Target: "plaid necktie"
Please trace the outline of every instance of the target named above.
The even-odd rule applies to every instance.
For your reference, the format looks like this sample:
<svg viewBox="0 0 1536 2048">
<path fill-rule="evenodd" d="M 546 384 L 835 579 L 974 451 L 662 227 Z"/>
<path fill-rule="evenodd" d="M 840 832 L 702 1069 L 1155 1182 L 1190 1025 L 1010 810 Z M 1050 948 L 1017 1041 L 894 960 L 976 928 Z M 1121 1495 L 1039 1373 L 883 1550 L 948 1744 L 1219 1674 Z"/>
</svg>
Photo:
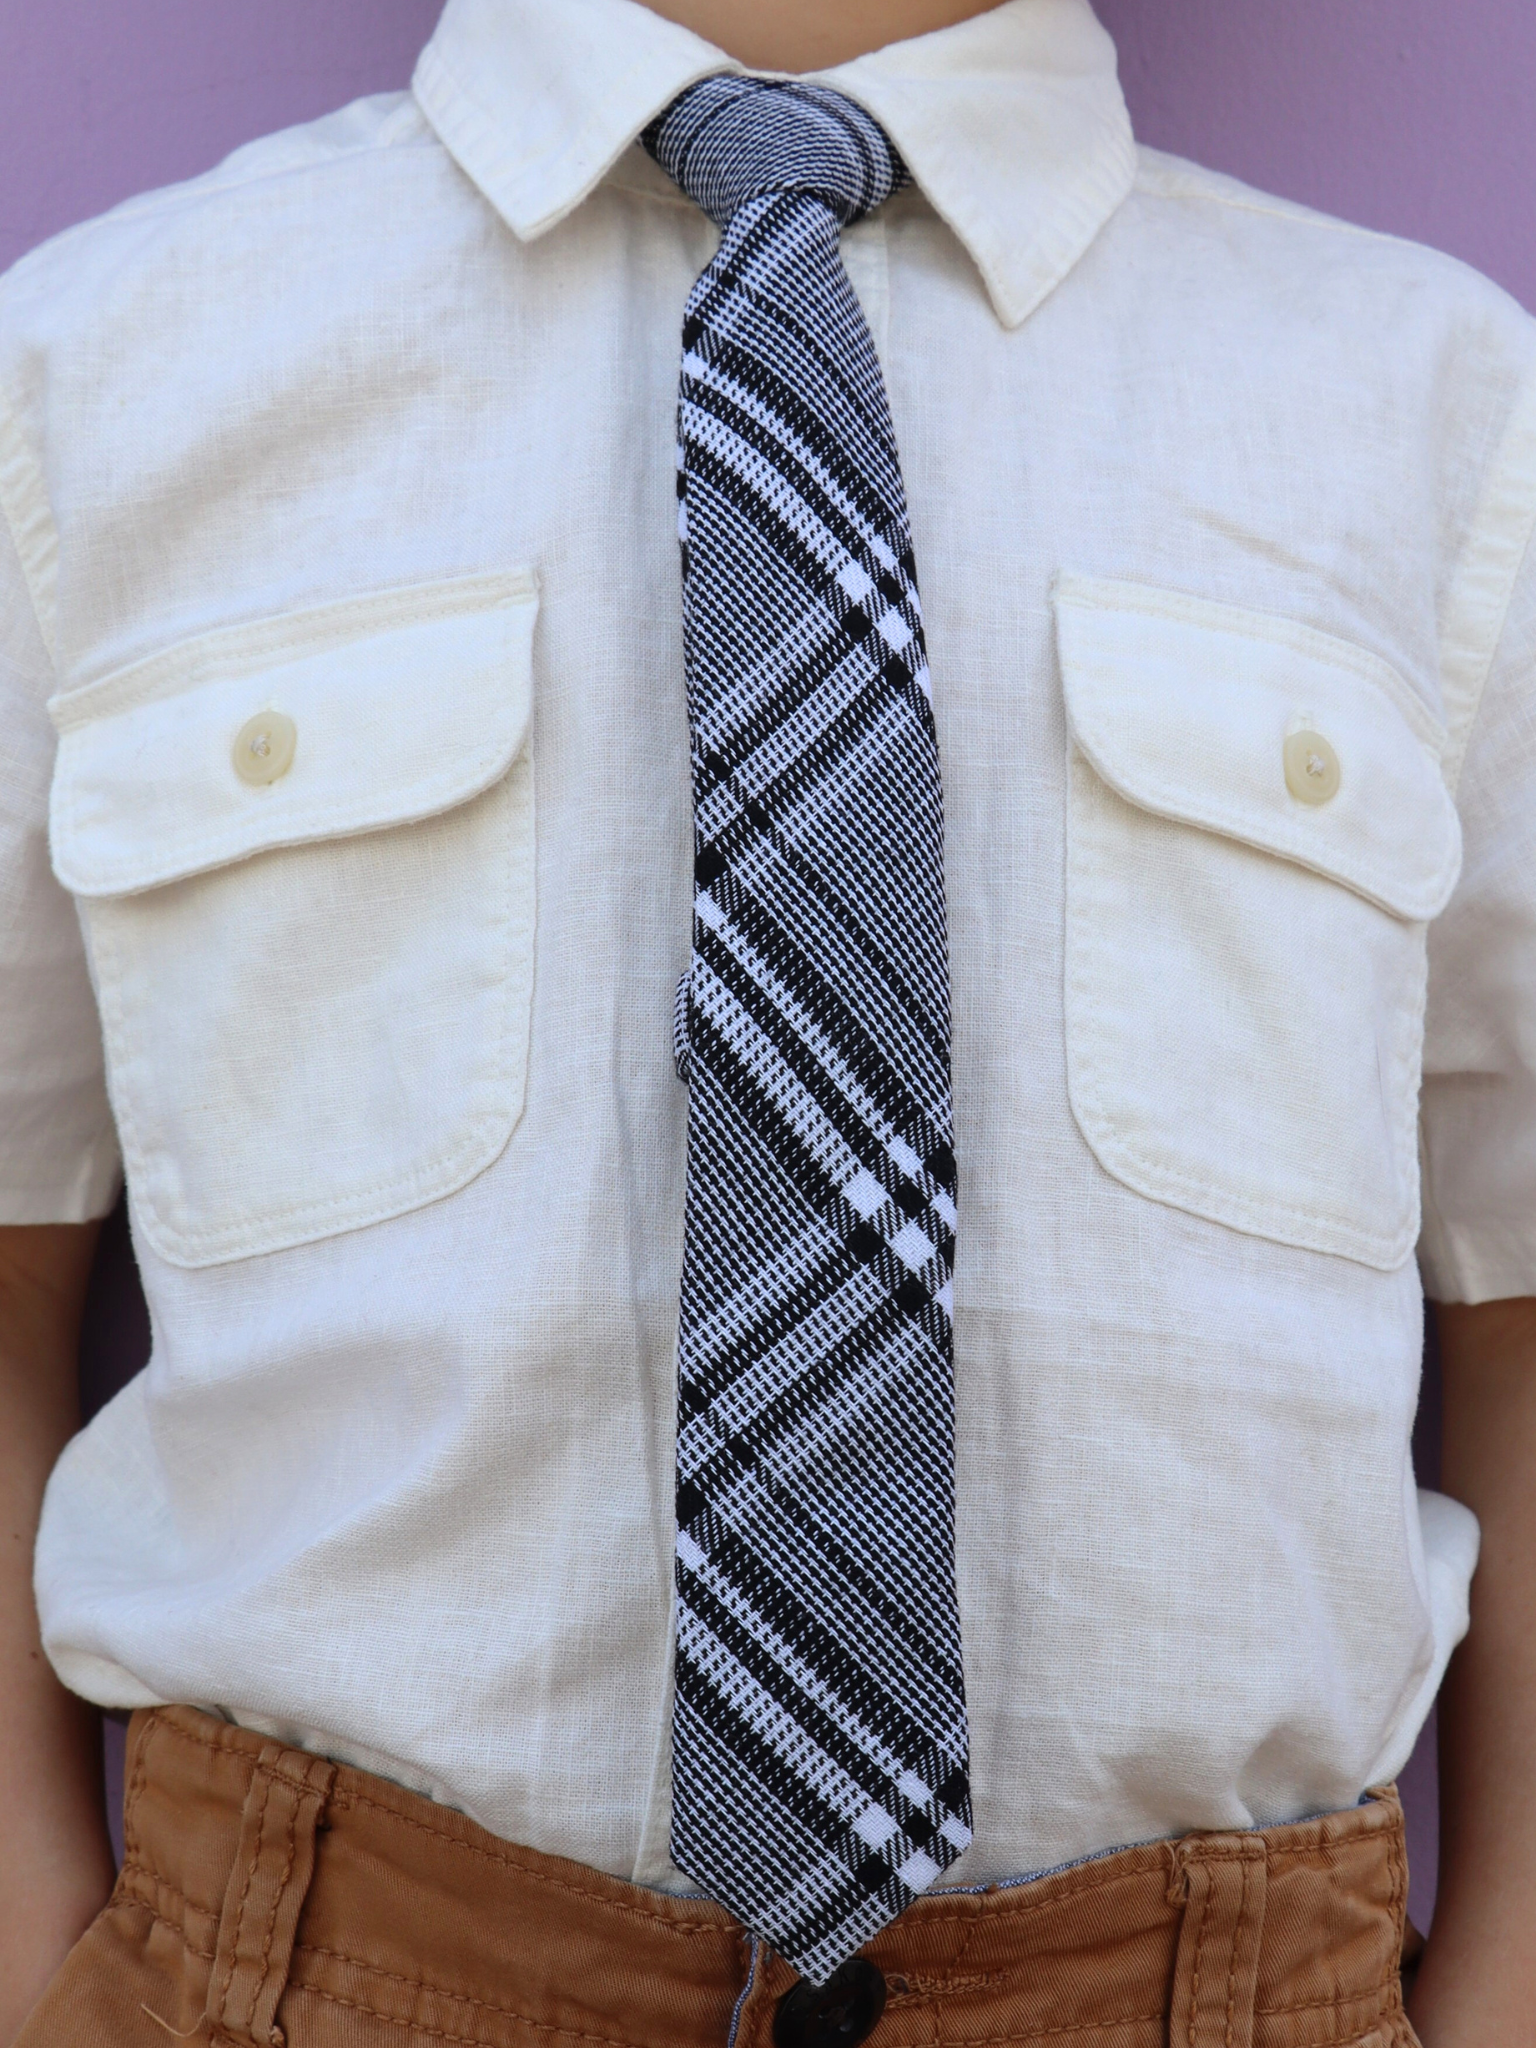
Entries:
<svg viewBox="0 0 1536 2048">
<path fill-rule="evenodd" d="M 967 1737 L 953 1563 L 952 1261 L 956 1226 L 940 772 L 903 482 L 881 370 L 840 256 L 839 232 L 909 181 L 876 121 L 839 93 L 797 83 L 718 75 L 685 91 L 642 137 L 660 164 L 723 230 L 722 246 L 691 292 L 683 329 L 678 478 L 696 845 L 694 948 L 678 1001 L 677 1056 L 691 1095 L 679 1354 L 673 1852 L 678 1865 L 817 1985 L 937 1878 L 971 1841 Z"/>
</svg>

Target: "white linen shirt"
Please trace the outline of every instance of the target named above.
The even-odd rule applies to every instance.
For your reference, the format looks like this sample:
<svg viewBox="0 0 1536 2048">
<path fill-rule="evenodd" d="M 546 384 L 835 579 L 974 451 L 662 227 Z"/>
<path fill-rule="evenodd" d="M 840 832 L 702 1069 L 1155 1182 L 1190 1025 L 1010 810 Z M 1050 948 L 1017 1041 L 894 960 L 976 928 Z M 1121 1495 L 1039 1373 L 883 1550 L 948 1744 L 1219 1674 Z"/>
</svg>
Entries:
<svg viewBox="0 0 1536 2048">
<path fill-rule="evenodd" d="M 672 994 L 689 949 L 691 829 L 672 466 L 681 307 L 718 236 L 633 142 L 673 94 L 728 60 L 628 0 L 452 0 L 408 95 L 371 99 L 59 238 L 0 288 L 0 1207 L 9 1221 L 90 1218 L 113 1201 L 121 1146 L 155 1340 L 151 1365 L 68 1448 L 49 1487 L 36 1564 L 46 1648 L 68 1684 L 104 1704 L 194 1701 L 429 1790 L 502 1835 L 649 1883 L 680 1883 L 667 1861 L 672 1427 L 687 1097 L 671 1069 Z M 1528 318 L 1457 263 L 1317 216 L 1132 144 L 1109 42 L 1082 0 L 1016 1 L 824 75 L 884 121 L 917 182 L 844 241 L 887 375 L 925 598 L 946 796 L 961 1219 L 957 1272 L 958 1564 L 978 1825 L 954 1883 L 1026 1873 L 1127 1841 L 1342 1807 L 1405 1760 L 1464 1618 L 1477 1527 L 1464 1508 L 1414 1492 L 1409 1453 L 1421 1340 L 1419 1253 L 1433 1293 L 1460 1301 L 1536 1291 L 1536 358 Z"/>
</svg>

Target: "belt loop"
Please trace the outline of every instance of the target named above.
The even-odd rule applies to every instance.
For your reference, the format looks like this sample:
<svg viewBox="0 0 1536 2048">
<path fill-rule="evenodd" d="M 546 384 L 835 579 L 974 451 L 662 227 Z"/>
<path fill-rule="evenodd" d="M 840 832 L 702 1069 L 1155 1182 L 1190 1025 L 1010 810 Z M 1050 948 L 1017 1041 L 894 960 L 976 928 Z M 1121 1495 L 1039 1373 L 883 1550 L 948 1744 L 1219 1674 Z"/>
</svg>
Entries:
<svg viewBox="0 0 1536 2048">
<path fill-rule="evenodd" d="M 1255 1994 L 1266 1899 L 1267 1858 L 1262 1838 L 1255 1835 L 1188 1837 L 1174 1852 L 1174 1886 L 1183 1890 L 1185 1902 L 1169 2010 L 1169 2048 L 1252 2048 Z"/>
<path fill-rule="evenodd" d="M 223 1899 L 205 2015 L 214 2042 L 225 2048 L 284 2048 L 275 2013 L 287 1983 L 298 1920 L 314 1871 L 317 1828 L 337 1772 L 334 1764 L 270 1743 L 263 1747 L 253 1771 L 242 1814 L 239 1844 Z"/>
</svg>

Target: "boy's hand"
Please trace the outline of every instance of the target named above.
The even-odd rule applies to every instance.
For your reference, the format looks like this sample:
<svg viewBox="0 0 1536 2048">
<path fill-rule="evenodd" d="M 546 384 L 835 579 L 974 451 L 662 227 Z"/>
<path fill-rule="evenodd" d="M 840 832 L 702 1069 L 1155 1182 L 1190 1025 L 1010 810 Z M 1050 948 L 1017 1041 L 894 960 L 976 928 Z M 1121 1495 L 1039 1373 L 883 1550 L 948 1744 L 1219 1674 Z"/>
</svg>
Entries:
<svg viewBox="0 0 1536 2048">
<path fill-rule="evenodd" d="M 1452 1662 L 1441 1707 L 1441 1872 L 1434 1925 L 1410 2009 L 1426 2048 L 1536 2048 L 1536 1702 L 1536 1298 L 1437 1308 L 1444 1373 L 1444 1488 L 1478 1513 L 1482 1527 L 1482 1553 L 1472 1592 L 1472 1631 Z"/>
<path fill-rule="evenodd" d="M 99 1717 L 60 1686 L 42 1652 L 32 1591 L 33 1550 L 42 1492 L 53 1463 L 78 1422 L 77 1348 L 80 1317 L 96 1235 L 94 1226 L 0 1227 L 0 2048 L 7 2048 L 66 1954 L 105 1901 L 114 1877 L 101 1790 Z"/>
</svg>

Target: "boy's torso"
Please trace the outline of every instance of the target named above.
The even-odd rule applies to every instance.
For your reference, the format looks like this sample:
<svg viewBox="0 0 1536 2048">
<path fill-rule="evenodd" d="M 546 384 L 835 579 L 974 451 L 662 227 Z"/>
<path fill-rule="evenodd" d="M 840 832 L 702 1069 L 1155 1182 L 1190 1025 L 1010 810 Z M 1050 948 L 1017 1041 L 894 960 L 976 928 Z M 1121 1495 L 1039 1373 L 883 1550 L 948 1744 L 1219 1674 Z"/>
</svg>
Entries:
<svg viewBox="0 0 1536 2048">
<path fill-rule="evenodd" d="M 671 456 L 680 309 L 716 235 L 636 149 L 548 233 L 520 240 L 407 98 L 257 148 L 218 180 L 136 207 L 11 281 L 0 385 L 13 417 L 6 500 L 58 660 L 54 862 L 82 901 L 156 1339 L 154 1364 L 68 1453 L 51 1491 L 38 1568 L 48 1646 L 70 1681 L 114 1704 L 190 1698 L 432 1789 L 501 1834 L 654 1883 L 665 1864 L 671 1437 L 686 1101 L 670 1065 L 672 992 L 687 956 L 691 835 Z M 1520 316 L 1453 268 L 1146 154 L 1117 194 L 1112 151 L 1077 231 L 1062 208 L 1057 278 L 1026 316 L 919 190 L 844 238 L 888 382 L 912 511 L 944 770 L 962 1242 L 957 1281 L 959 1571 L 979 1829 L 959 1882 L 1035 1871 L 1118 1842 L 1342 1807 L 1401 1763 L 1460 1622 L 1475 1535 L 1448 1502 L 1431 1506 L 1427 1567 L 1408 1456 L 1419 1352 L 1417 1103 L 1426 933 L 1455 883 L 1460 834 L 1446 779 L 1474 708 L 1458 680 L 1498 633 L 1487 498 L 1531 351 Z M 293 767 L 270 783 L 230 772 L 238 735 L 274 711 L 294 722 Z M 1287 793 L 1285 745 L 1315 731 L 1339 763 L 1339 795 L 1315 805 Z M 1446 662 L 1448 619 L 1474 651 Z"/>
</svg>

